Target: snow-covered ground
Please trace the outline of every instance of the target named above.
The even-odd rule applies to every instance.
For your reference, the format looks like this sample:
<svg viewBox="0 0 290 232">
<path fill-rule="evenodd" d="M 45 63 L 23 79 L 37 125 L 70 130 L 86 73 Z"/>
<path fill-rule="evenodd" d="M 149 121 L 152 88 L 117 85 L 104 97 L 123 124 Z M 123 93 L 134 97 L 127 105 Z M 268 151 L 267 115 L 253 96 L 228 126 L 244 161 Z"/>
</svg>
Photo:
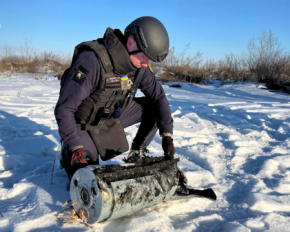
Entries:
<svg viewBox="0 0 290 232">
<path fill-rule="evenodd" d="M 213 231 L 290 231 L 290 95 L 271 92 L 256 87 L 254 83 L 218 86 L 218 83 L 207 85 L 195 85 L 183 84 L 182 88 L 172 88 L 163 86 L 169 100 L 174 120 L 174 141 L 177 155 L 181 160 L 178 165 L 185 171 L 190 186 L 197 188 L 213 188 L 219 198 L 215 203 L 206 199 L 191 199 L 166 202 L 120 219 L 94 225 L 94 230 L 81 224 L 69 223 L 63 224 L 53 215 L 62 209 L 61 205 L 70 198 L 67 188 L 68 182 L 65 172 L 56 161 L 52 185 L 51 176 L 54 159 L 58 149 L 59 137 L 53 113 L 59 90 L 59 81 L 48 75 L 18 75 L 6 76 L 0 73 L 0 211 L 0 231 L 150 231 Z M 162 156 L 161 139 L 157 134 L 149 148 L 151 155 Z M 126 130 L 130 143 L 137 130 L 137 126 L 132 126 Z M 113 163 L 122 162 L 119 158 L 115 158 Z"/>
</svg>

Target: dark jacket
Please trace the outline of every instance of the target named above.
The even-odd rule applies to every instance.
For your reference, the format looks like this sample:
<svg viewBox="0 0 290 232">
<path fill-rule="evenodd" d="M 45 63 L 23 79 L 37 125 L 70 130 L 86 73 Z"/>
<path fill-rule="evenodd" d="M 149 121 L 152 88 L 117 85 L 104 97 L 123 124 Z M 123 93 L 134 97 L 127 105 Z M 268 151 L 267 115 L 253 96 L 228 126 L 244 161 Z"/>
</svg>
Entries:
<svg viewBox="0 0 290 232">
<path fill-rule="evenodd" d="M 63 86 L 55 109 L 55 115 L 59 128 L 59 133 L 61 137 L 70 149 L 77 146 L 82 145 L 77 134 L 77 127 L 81 126 L 75 121 L 75 113 L 83 100 L 99 87 L 101 71 L 100 63 L 94 52 L 90 51 L 84 51 L 76 57 Z M 173 133 L 173 122 L 167 98 L 162 87 L 148 67 L 146 70 L 139 86 L 139 88 L 144 94 L 151 101 L 154 114 L 160 134 L 166 133 Z M 104 35 L 110 38 L 105 45 L 108 51 L 115 69 L 114 72 L 118 75 L 124 74 L 136 70 L 130 61 L 128 53 L 124 45 L 124 49 L 116 51 L 115 46 L 116 42 L 120 43 L 121 40 L 124 44 L 124 39 L 118 30 L 108 29 Z M 81 65 L 88 72 L 86 76 L 82 81 L 78 81 L 75 75 Z"/>
</svg>

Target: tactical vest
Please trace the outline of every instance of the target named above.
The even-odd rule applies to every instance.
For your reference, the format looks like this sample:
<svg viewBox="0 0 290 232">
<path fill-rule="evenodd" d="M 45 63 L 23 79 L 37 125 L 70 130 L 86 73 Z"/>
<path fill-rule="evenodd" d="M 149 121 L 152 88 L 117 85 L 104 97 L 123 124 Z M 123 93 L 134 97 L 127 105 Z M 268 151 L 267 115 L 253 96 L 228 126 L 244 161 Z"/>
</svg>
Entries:
<svg viewBox="0 0 290 232">
<path fill-rule="evenodd" d="M 108 53 L 105 47 L 102 43 L 102 39 L 92 41 L 84 42 L 76 46 L 75 49 L 72 62 L 73 63 L 79 54 L 84 51 L 93 51 L 96 55 L 100 63 L 101 73 L 98 88 L 83 100 L 76 113 L 76 121 L 81 124 L 83 130 L 87 130 L 91 136 L 103 160 L 107 160 L 128 150 L 129 148 L 124 130 L 119 120 L 120 113 L 130 104 L 137 90 L 139 84 L 144 73 L 145 69 L 143 68 L 135 72 L 131 72 L 123 76 L 119 76 L 114 73 L 114 68 L 112 64 Z M 65 80 L 66 71 L 63 77 L 63 83 Z"/>
</svg>

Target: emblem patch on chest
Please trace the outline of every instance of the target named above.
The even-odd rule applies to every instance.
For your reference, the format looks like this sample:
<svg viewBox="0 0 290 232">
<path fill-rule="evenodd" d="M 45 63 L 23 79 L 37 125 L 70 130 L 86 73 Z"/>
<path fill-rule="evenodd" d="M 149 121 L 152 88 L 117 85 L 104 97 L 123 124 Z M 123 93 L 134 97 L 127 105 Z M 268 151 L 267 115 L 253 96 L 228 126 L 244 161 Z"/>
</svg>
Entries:
<svg viewBox="0 0 290 232">
<path fill-rule="evenodd" d="M 121 88 L 122 90 L 126 90 L 131 89 L 132 83 L 133 85 L 132 81 L 127 77 L 129 76 L 123 76 L 125 77 L 121 77 Z"/>
</svg>

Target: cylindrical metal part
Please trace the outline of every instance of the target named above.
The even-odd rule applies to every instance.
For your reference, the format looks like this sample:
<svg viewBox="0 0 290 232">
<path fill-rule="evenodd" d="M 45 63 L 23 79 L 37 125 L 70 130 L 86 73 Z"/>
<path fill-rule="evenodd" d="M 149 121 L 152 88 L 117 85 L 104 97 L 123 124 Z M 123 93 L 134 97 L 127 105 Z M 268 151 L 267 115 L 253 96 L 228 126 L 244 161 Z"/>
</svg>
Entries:
<svg viewBox="0 0 290 232">
<path fill-rule="evenodd" d="M 98 165 L 92 165 L 79 169 L 72 178 L 70 186 L 70 193 L 73 206 L 78 215 L 85 221 L 89 223 L 99 222 L 119 218 L 151 206 L 159 204 L 164 200 L 173 196 L 177 187 L 178 183 L 177 165 L 178 159 L 171 161 L 167 161 L 155 162 L 144 165 L 137 165 L 127 164 L 102 166 Z"/>
</svg>

